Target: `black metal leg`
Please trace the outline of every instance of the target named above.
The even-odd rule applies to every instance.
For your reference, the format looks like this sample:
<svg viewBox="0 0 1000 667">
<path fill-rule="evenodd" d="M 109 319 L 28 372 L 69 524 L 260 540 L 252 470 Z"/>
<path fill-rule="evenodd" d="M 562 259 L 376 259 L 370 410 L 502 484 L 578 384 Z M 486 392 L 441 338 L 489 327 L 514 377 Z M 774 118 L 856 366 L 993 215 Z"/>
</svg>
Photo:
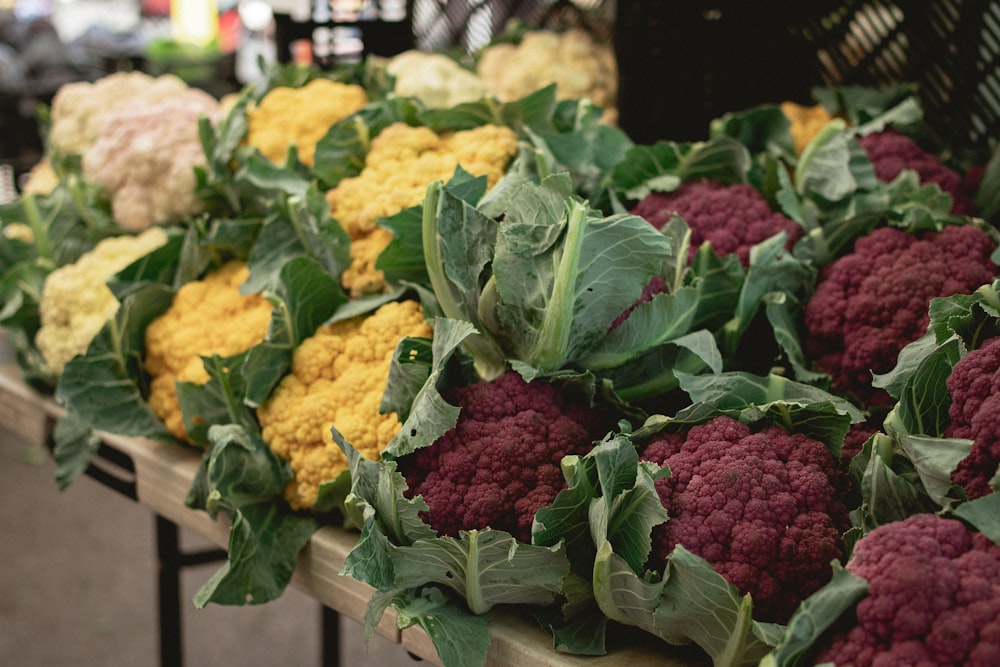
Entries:
<svg viewBox="0 0 1000 667">
<path fill-rule="evenodd" d="M 339 667 L 340 663 L 340 616 L 338 612 L 323 604 L 322 609 L 322 624 L 321 628 L 322 638 L 322 654 L 321 659 L 323 667 Z"/>
<path fill-rule="evenodd" d="M 183 664 L 182 643 L 182 621 L 180 605 L 180 582 L 181 562 L 179 550 L 179 531 L 177 525 L 157 514 L 156 519 L 156 533 L 159 574 L 158 594 L 161 667 L 179 667 Z"/>
</svg>

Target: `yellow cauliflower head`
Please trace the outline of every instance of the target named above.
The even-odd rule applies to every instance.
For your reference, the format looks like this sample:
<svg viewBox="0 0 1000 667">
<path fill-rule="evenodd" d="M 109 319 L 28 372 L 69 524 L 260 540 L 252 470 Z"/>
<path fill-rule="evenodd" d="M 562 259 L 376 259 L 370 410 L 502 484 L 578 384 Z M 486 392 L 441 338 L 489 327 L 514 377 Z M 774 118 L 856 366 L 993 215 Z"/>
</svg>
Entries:
<svg viewBox="0 0 1000 667">
<path fill-rule="evenodd" d="M 145 368 L 151 377 L 149 403 L 152 410 L 178 439 L 188 441 L 176 392 L 176 382 L 206 383 L 209 377 L 200 357 L 216 354 L 224 357 L 236 355 L 263 341 L 268 331 L 273 305 L 259 294 L 240 294 L 240 286 L 249 276 L 249 268 L 243 261 L 232 261 L 201 279 L 187 283 L 176 292 L 170 308 L 147 326 L 145 334 L 146 351 Z"/>
<path fill-rule="evenodd" d="M 332 439 L 331 427 L 335 425 L 345 438 L 365 456 L 374 460 L 399 430 L 400 424 L 395 413 L 380 414 L 379 408 L 394 350 L 399 340 L 407 336 L 430 337 L 433 329 L 425 322 L 421 305 L 413 300 L 387 303 L 370 315 L 321 327 L 294 351 L 291 373 L 282 379 L 269 398 L 257 410 L 263 438 L 278 456 L 290 462 L 295 477 L 286 489 L 285 497 L 294 509 L 312 508 L 320 485 L 335 478 L 347 468 L 346 458 Z"/>
<path fill-rule="evenodd" d="M 152 228 L 136 236 L 126 235 L 106 238 L 72 264 L 67 264 L 52 271 L 46 278 L 39 307 L 41 326 L 35 337 L 35 343 L 44 360 L 48 371 L 55 376 L 61 374 L 66 363 L 76 355 L 84 353 L 109 318 L 114 316 L 120 305 L 107 284 L 107 279 L 167 242 L 167 234 L 162 228 Z"/>
<path fill-rule="evenodd" d="M 313 166 L 316 145 L 335 123 L 362 108 L 367 102 L 367 94 L 361 86 L 317 78 L 299 88 L 277 87 L 268 92 L 259 103 L 248 111 L 248 128 L 247 143 L 257 148 L 265 157 L 278 164 L 284 163 L 289 147 L 294 144 L 297 148 L 298 155 L 303 164 Z"/>
<path fill-rule="evenodd" d="M 341 277 L 344 287 L 353 297 L 385 289 L 384 275 L 375 268 L 375 261 L 391 240 L 391 232 L 376 225 L 378 218 L 393 215 L 422 201 L 428 184 L 437 180 L 449 180 L 458 165 L 473 176 L 486 176 L 489 188 L 497 183 L 517 150 L 517 137 L 513 130 L 505 126 L 487 125 L 468 130 L 438 134 L 426 127 L 413 127 L 400 122 L 389 126 L 373 139 L 364 167 L 358 176 L 344 179 L 326 195 L 333 216 L 351 237 L 351 264 Z"/>
</svg>

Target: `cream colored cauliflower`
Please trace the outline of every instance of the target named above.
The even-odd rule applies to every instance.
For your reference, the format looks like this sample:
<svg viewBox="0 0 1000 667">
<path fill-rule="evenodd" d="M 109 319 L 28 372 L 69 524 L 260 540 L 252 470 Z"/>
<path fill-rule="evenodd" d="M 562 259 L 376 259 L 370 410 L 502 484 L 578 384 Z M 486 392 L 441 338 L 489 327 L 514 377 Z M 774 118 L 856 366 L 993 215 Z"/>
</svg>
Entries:
<svg viewBox="0 0 1000 667">
<path fill-rule="evenodd" d="M 137 71 L 113 73 L 93 82 L 82 81 L 65 84 L 59 88 L 53 98 L 51 106 L 51 128 L 48 138 L 50 149 L 60 154 L 82 154 L 95 142 L 109 116 L 121 110 L 134 109 L 174 98 L 190 88 L 183 80 L 172 74 L 153 76 Z"/>
<path fill-rule="evenodd" d="M 336 426 L 346 439 L 366 457 L 374 460 L 397 433 L 401 425 L 395 413 L 380 414 L 379 409 L 396 344 L 405 336 L 431 337 L 432 329 L 425 321 L 420 304 L 416 300 L 387 303 L 370 315 L 321 327 L 295 350 L 291 370 L 257 411 L 263 438 L 278 456 L 289 461 L 295 476 L 284 494 L 293 509 L 313 508 L 320 484 L 334 479 L 347 468 L 346 457 L 332 439 L 331 427 Z"/>
<path fill-rule="evenodd" d="M 415 127 L 397 122 L 384 130 L 373 140 L 364 167 L 358 176 L 344 179 L 326 194 L 333 216 L 351 237 L 351 264 L 341 277 L 344 287 L 352 296 L 381 291 L 386 287 L 383 273 L 375 268 L 375 261 L 391 240 L 391 232 L 376 225 L 378 218 L 395 214 L 422 201 L 428 184 L 437 180 L 449 180 L 458 165 L 473 176 L 486 176 L 490 188 L 499 181 L 517 150 L 517 138 L 513 130 L 504 126 L 491 125 L 439 135 L 427 127 Z"/>
<path fill-rule="evenodd" d="M 522 98 L 548 85 L 556 84 L 556 99 L 589 99 L 604 110 L 603 121 L 610 123 L 617 122 L 618 84 L 617 63 L 611 45 L 597 43 L 586 30 L 575 28 L 560 32 L 549 30 L 533 30 L 526 33 L 518 44 L 500 43 L 488 46 L 480 52 L 477 64 L 477 73 L 488 89 L 502 101 L 511 101 Z"/>
<path fill-rule="evenodd" d="M 240 294 L 240 287 L 250 275 L 246 262 L 232 261 L 201 279 L 184 284 L 176 293 L 169 309 L 148 325 L 145 334 L 146 351 L 145 368 L 151 377 L 149 403 L 151 409 L 165 424 L 172 434 L 180 440 L 189 441 L 176 392 L 176 382 L 206 383 L 210 378 L 200 357 L 216 354 L 227 358 L 245 351 L 266 338 L 274 305 L 259 294 Z"/>
<path fill-rule="evenodd" d="M 151 226 L 179 222 L 201 210 L 203 205 L 196 195 L 195 166 L 205 166 L 206 160 L 200 141 L 198 127 L 200 117 L 204 116 L 214 122 L 220 115 L 219 103 L 214 97 L 198 89 L 190 88 L 159 102 L 134 105 L 106 116 L 107 121 L 93 143 L 83 154 L 82 166 L 84 179 L 102 187 L 110 198 L 113 217 L 122 228 L 131 231 L 138 231 Z"/>
<path fill-rule="evenodd" d="M 407 50 L 391 58 L 386 67 L 387 72 L 395 77 L 394 91 L 398 96 L 414 97 L 430 108 L 449 108 L 462 103 L 472 102 L 482 99 L 489 91 L 477 74 L 463 67 L 455 60 L 443 54 L 425 52 L 417 50 Z"/>
<path fill-rule="evenodd" d="M 163 228 L 152 228 L 136 236 L 126 235 L 107 238 L 98 243 L 74 263 L 57 268 L 46 277 L 39 308 L 41 326 L 35 337 L 35 344 L 45 360 L 47 370 L 55 376 L 61 374 L 66 363 L 76 355 L 85 353 L 91 342 L 110 318 L 114 316 L 120 305 L 107 284 L 107 280 L 122 269 L 166 243 L 167 235 Z"/>
<path fill-rule="evenodd" d="M 316 145 L 335 123 L 361 109 L 368 101 L 366 91 L 360 85 L 337 82 L 328 79 L 318 78 L 299 88 L 277 87 L 266 93 L 259 103 L 248 111 L 248 128 L 247 143 L 257 148 L 263 155 L 276 164 L 284 164 L 290 146 L 295 144 L 300 162 L 309 166 L 313 166 Z"/>
</svg>

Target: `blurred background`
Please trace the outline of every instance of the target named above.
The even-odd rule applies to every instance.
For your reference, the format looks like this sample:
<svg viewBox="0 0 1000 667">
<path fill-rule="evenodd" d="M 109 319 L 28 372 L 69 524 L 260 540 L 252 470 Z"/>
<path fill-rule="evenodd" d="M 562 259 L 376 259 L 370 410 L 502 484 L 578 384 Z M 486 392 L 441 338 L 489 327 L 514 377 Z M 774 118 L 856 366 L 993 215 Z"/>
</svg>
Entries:
<svg viewBox="0 0 1000 667">
<path fill-rule="evenodd" d="M 171 72 L 219 96 L 261 79 L 270 63 L 303 62 L 327 69 L 373 56 L 392 56 L 410 49 L 475 55 L 516 21 L 529 28 L 583 28 L 599 43 L 613 46 L 617 63 L 618 124 L 638 143 L 666 138 L 681 141 L 702 139 L 711 120 L 729 111 L 782 100 L 812 103 L 811 89 L 825 85 L 883 86 L 904 81 L 917 84 L 929 124 L 941 132 L 946 143 L 961 147 L 992 141 L 1000 134 L 1000 0 L 759 0 L 693 0 L 681 3 L 668 0 L 0 0 L 0 162 L 21 175 L 41 154 L 35 115 L 64 82 L 95 79 L 114 71 L 137 69 L 153 74 Z"/>
</svg>

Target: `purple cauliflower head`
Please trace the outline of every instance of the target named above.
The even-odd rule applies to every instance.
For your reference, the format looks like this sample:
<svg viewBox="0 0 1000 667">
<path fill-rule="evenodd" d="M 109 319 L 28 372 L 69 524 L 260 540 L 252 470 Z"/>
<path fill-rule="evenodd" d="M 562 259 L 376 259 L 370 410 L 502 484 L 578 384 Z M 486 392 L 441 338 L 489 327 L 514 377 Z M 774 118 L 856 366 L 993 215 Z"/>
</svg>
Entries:
<svg viewBox="0 0 1000 667">
<path fill-rule="evenodd" d="M 660 230 L 676 215 L 684 219 L 691 231 L 689 258 L 695 254 L 699 246 L 706 241 L 710 242 L 713 250 L 719 256 L 736 254 L 743 266 L 748 266 L 750 250 L 753 246 L 782 231 L 787 232 L 789 249 L 802 234 L 802 227 L 779 212 L 773 211 L 761 193 L 749 184 L 726 184 L 710 179 L 686 181 L 670 193 L 654 192 L 633 206 L 632 213 L 645 219 Z"/>
<path fill-rule="evenodd" d="M 827 446 L 802 434 L 791 434 L 775 424 L 756 432 L 731 417 L 719 416 L 684 433 L 667 433 L 650 442 L 642 451 L 642 458 L 670 468 L 671 476 L 656 482 L 657 490 L 670 519 L 654 529 L 650 567 L 662 571 L 668 557 L 678 543 L 709 562 L 729 583 L 753 598 L 755 619 L 785 623 L 802 600 L 826 583 L 832 574 L 831 561 L 843 555 L 841 536 L 849 524 L 846 507 L 841 500 L 844 481 Z"/>
<path fill-rule="evenodd" d="M 879 526 L 858 541 L 846 569 L 868 582 L 868 594 L 857 604 L 854 615 L 841 620 L 824 639 L 815 664 L 827 662 L 856 667 L 947 667 L 958 665 L 969 667 L 990 667 L 1000 664 L 1000 547 L 980 533 L 970 531 L 961 521 L 932 514 L 921 514 Z"/>
<path fill-rule="evenodd" d="M 408 497 L 422 496 L 429 508 L 421 517 L 440 534 L 455 536 L 462 530 L 490 528 L 507 531 L 523 542 L 530 542 L 533 519 L 537 510 L 550 504 L 566 485 L 560 466 L 563 457 L 572 454 L 584 455 L 615 425 L 614 415 L 565 396 L 556 385 L 542 381 L 526 382 L 517 372 L 508 372 L 494 380 L 450 389 L 441 393 L 445 400 L 461 409 L 456 425 L 432 444 L 398 459 L 398 468 L 408 484 Z"/>
<path fill-rule="evenodd" d="M 917 172 L 921 184 L 936 184 L 945 192 L 952 196 L 952 213 L 966 215 L 977 215 L 978 207 L 969 192 L 963 178 L 960 174 L 943 163 L 938 156 L 923 149 L 914 139 L 894 129 L 888 129 L 859 137 L 859 142 L 872 162 L 878 180 L 887 183 L 893 181 L 905 168 Z"/>
<path fill-rule="evenodd" d="M 940 232 L 926 232 L 918 236 L 890 227 L 882 227 L 857 240 L 852 252 L 823 267 L 814 293 L 806 305 L 804 315 L 804 346 L 808 356 L 820 370 L 830 374 L 834 390 L 852 395 L 867 406 L 887 405 L 891 399 L 885 391 L 872 387 L 872 373 L 886 373 L 892 368 L 901 349 L 924 334 L 929 321 L 929 305 L 932 298 L 971 292 L 992 280 L 997 268 L 990 258 L 996 246 L 987 234 L 974 225 L 947 226 Z"/>
<path fill-rule="evenodd" d="M 973 446 L 969 455 L 960 461 L 952 475 L 952 481 L 964 488 L 968 497 L 974 499 L 987 495 L 992 491 L 989 482 L 996 475 L 1000 459 L 1000 336 L 988 340 L 957 362 L 945 382 L 952 400 L 949 412 L 950 423 L 945 432 L 946 437 L 973 439 Z"/>
</svg>

